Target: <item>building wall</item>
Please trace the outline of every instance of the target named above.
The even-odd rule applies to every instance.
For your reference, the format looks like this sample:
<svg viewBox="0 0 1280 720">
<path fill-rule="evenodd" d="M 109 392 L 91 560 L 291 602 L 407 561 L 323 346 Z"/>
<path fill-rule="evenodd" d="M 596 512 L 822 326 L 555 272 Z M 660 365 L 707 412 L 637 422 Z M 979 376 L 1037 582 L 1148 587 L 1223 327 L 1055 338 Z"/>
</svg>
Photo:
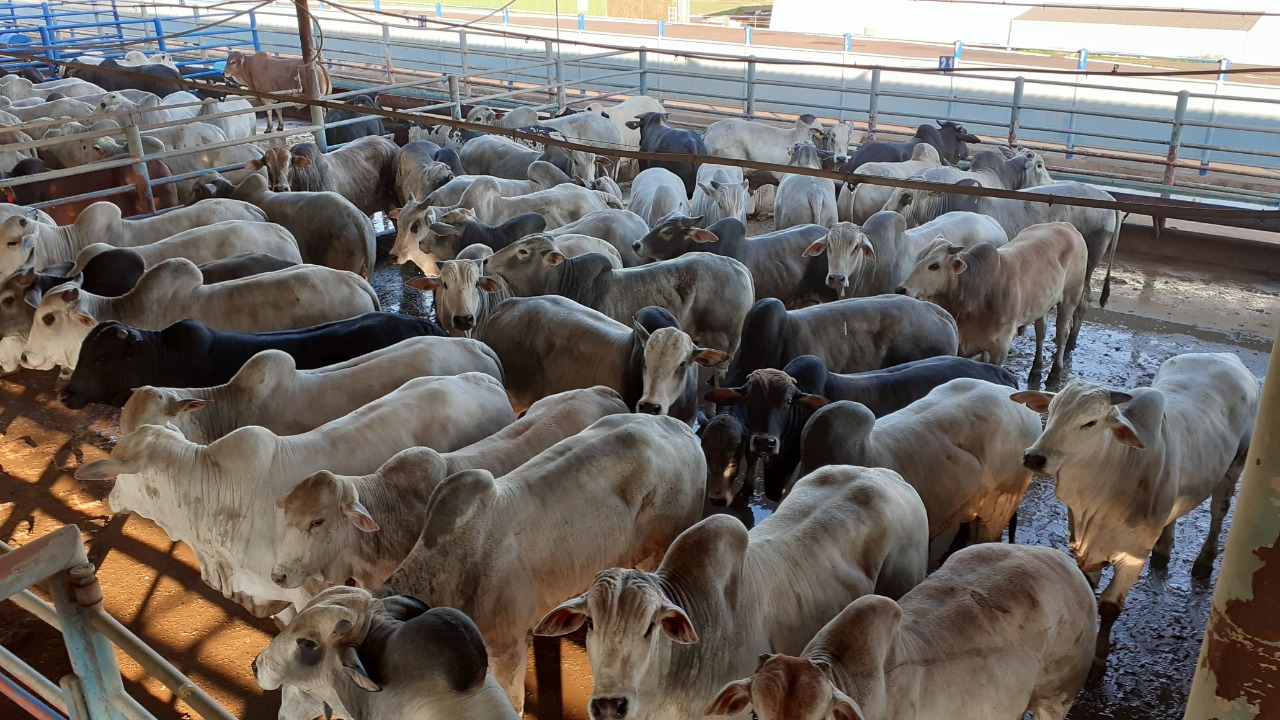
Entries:
<svg viewBox="0 0 1280 720">
<path fill-rule="evenodd" d="M 1085 47 L 1095 54 L 1115 53 L 1142 54 L 1159 57 L 1181 57 L 1224 56 L 1240 62 L 1243 58 L 1248 33 L 1241 31 L 1164 27 L 1152 28 L 1132 26 L 1013 20 L 1009 39 L 1014 47 L 1076 51 Z"/>
</svg>

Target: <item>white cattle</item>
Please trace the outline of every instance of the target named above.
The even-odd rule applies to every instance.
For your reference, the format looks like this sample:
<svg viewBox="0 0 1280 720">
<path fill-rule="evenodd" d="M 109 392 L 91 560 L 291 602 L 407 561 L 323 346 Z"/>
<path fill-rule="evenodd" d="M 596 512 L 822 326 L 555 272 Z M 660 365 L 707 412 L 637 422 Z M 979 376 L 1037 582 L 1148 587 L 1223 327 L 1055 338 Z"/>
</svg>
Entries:
<svg viewBox="0 0 1280 720">
<path fill-rule="evenodd" d="M 202 140 L 196 144 L 187 146 L 194 151 L 166 158 L 164 162 L 173 175 L 177 175 L 241 165 L 241 168 L 221 170 L 219 175 L 232 183 L 239 183 L 252 174 L 266 174 L 260 165 L 264 153 L 257 145 L 246 144 L 208 149 L 204 147 L 207 143 Z M 215 127 L 204 123 L 188 123 L 177 128 L 173 134 L 181 138 L 178 142 L 185 144 L 190 143 L 197 138 L 186 131 L 196 124 L 208 129 L 201 134 L 223 136 L 222 131 Z M 127 148 L 116 143 L 110 137 L 104 137 L 95 142 L 95 151 L 100 151 L 104 157 L 118 156 L 127 152 Z M 179 202 L 186 204 L 192 200 L 194 187 L 206 179 L 198 177 L 177 183 L 176 187 Z"/>
<path fill-rule="evenodd" d="M 777 186 L 772 184 L 760 185 L 756 190 L 749 193 L 749 201 L 747 207 L 747 216 L 762 220 L 772 219 L 775 208 Z"/>
<path fill-rule="evenodd" d="M 59 93 L 68 99 L 101 94 L 105 91 L 99 86 L 79 78 L 66 78 L 37 83 L 33 83 L 29 80 L 15 75 L 11 75 L 0 78 L 0 95 L 14 101 L 34 97 L 45 98 L 54 93 Z"/>
<path fill-rule="evenodd" d="M 234 97 L 221 101 L 205 100 L 196 115 L 196 119 L 218 127 L 230 139 L 243 139 L 255 136 L 257 127 L 257 119 L 254 107 L 248 99 Z M 214 119 L 212 115 L 233 112 L 240 114 Z"/>
<path fill-rule="evenodd" d="M 603 151 L 611 151 L 622 147 L 621 132 L 613 121 L 591 113 L 576 113 L 539 121 L 537 125 L 544 128 L 549 128 L 559 132 L 569 141 L 598 148 Z M 583 177 L 588 180 L 593 178 Z"/>
<path fill-rule="evenodd" d="M 481 372 L 501 381 L 502 369 L 494 352 L 478 341 L 459 338 L 418 337 L 406 339 L 392 346 L 340 363 L 311 370 L 297 370 L 294 358 L 281 350 L 266 350 L 252 357 L 223 385 L 204 388 L 160 388 L 145 386 L 135 389 L 121 411 L 120 424 L 122 434 L 128 434 L 147 424 L 164 425 L 177 430 L 194 443 L 208 444 L 241 427 L 255 424 L 282 436 L 305 433 L 384 396 L 416 377 L 457 375 L 468 372 Z"/>
<path fill-rule="evenodd" d="M 838 216 L 841 221 L 863 223 L 874 214 L 882 210 L 896 188 L 891 186 L 866 183 L 858 183 L 851 189 L 849 184 L 841 185 L 837 201 Z M 944 164 L 935 147 L 923 142 L 914 146 L 911 159 L 903 162 L 872 162 L 861 165 L 856 170 L 856 174 L 888 178 L 907 179 L 928 168 L 939 167 Z"/>
<path fill-rule="evenodd" d="M 745 180 L 741 168 L 720 165 L 704 164 L 697 169 L 697 185 L 690 204 L 692 217 L 699 217 L 698 227 L 707 227 L 725 218 L 735 218 L 745 224 L 749 202 L 748 193 L 749 181 Z"/>
<path fill-rule="evenodd" d="M 122 125 L 134 123 L 135 119 L 131 117 L 130 113 L 142 111 L 142 116 L 136 123 L 148 125 L 192 119 L 201 111 L 202 101 L 194 95 L 185 91 L 179 91 L 167 95 L 160 99 L 159 104 L 156 108 L 145 109 L 121 93 L 115 92 L 106 93 L 99 100 L 97 112 L 116 114 L 116 118 Z"/>
<path fill-rule="evenodd" d="M 118 206 L 108 202 L 98 202 L 83 210 L 71 226 L 55 226 L 13 214 L 0 223 L 0 274 L 10 274 L 33 258 L 36 271 L 59 263 L 74 261 L 83 248 L 94 243 L 103 243 L 117 247 L 136 247 L 152 243 L 191 228 L 232 220 L 267 221 L 266 213 L 248 203 L 227 199 L 211 199 L 153 217 L 134 220 L 124 219 Z"/>
<path fill-rule="evenodd" d="M 669 416 L 620 415 L 603 418 L 582 432 L 559 443 L 498 480 L 485 470 L 467 470 L 448 477 L 433 493 L 417 545 L 378 593 L 412 595 L 430 604 L 455 607 L 473 618 L 484 636 L 491 669 L 518 711 L 523 708 L 525 671 L 532 630 L 559 599 L 581 591 L 600 570 L 661 558 L 669 545 L 701 515 L 706 460 L 690 427 Z"/>
<path fill-rule="evenodd" d="M 430 608 L 418 601 L 404 597 L 376 599 L 363 588 L 334 587 L 317 595 L 252 663 L 256 680 L 263 689 L 297 691 L 315 702 L 309 712 L 359 720 L 440 720 L 520 720 L 488 668 L 484 643 L 478 628 L 465 614 L 451 608 Z"/>
<path fill-rule="evenodd" d="M 354 273 L 313 265 L 303 265 L 204 286 L 202 274 L 195 264 L 184 258 L 172 258 L 147 269 L 132 290 L 120 297 L 104 297 L 82 291 L 75 283 L 58 286 L 42 296 L 23 359 L 33 365 L 51 361 L 69 370 L 75 367 L 81 343 L 95 324 L 112 319 L 141 330 L 160 330 L 181 319 L 196 319 L 215 329 L 245 332 L 264 332 L 305 327 L 353 317 L 380 309 L 376 295 L 368 283 Z"/>
<path fill-rule="evenodd" d="M 838 291 L 840 296 L 865 297 L 895 292 L 904 282 L 914 267 L 921 252 L 936 238 L 945 239 L 950 245 L 966 248 L 985 242 L 997 247 L 1006 245 L 1008 237 L 998 223 L 990 217 L 966 212 L 948 213 L 917 228 L 907 229 L 901 215 L 892 211 L 881 211 L 870 218 L 860 227 L 854 223 L 840 222 L 832 226 L 828 235 L 809 246 L 803 254 L 807 257 L 826 253 L 828 267 L 827 284 Z"/>
<path fill-rule="evenodd" d="M 427 447 L 408 448 L 396 454 L 373 473 L 359 476 L 338 475 L 328 471 L 314 473 L 275 501 L 286 527 L 283 540 L 277 548 L 277 562 L 272 576 L 284 588 L 298 587 L 313 576 L 335 586 L 353 578 L 363 587 L 380 588 L 407 557 L 420 536 L 432 493 L 447 477 L 464 470 L 484 470 L 501 478 L 553 445 L 586 429 L 602 417 L 629 412 L 616 391 L 600 386 L 557 393 L 532 405 L 524 416 L 498 432 L 459 450 L 442 453 Z"/>
<path fill-rule="evenodd" d="M 747 710 L 758 720 L 987 720 L 1022 717 L 1030 710 L 1037 720 L 1064 720 L 1088 675 L 1097 613 L 1090 588 L 1063 553 L 1044 547 L 985 545 L 957 551 L 942 568 L 898 601 L 872 595 L 854 601 L 811 640 L 799 658 L 767 652 L 752 677 L 727 684 L 705 710 L 708 716 L 739 716 Z"/>
<path fill-rule="evenodd" d="M 661 220 L 673 214 L 690 215 L 691 210 L 684 184 L 680 177 L 666 168 L 654 167 L 639 172 L 631 186 L 631 192 L 628 209 L 642 218 L 650 229 L 656 227 Z"/>
<path fill-rule="evenodd" d="M 95 106 L 74 98 L 64 98 L 56 100 L 40 102 L 33 105 L 6 104 L 0 101 L 0 108 L 22 122 L 33 122 L 43 119 L 74 118 L 86 118 L 95 114 L 98 110 Z"/>
<path fill-rule="evenodd" d="M 501 223 L 523 213 L 532 212 L 542 215 L 546 221 L 546 229 L 555 229 L 579 219 L 592 212 L 607 209 L 622 209 L 622 203 L 609 194 L 569 184 L 560 185 L 518 197 L 503 198 L 496 179 L 488 177 L 481 177 L 476 179 L 460 198 L 459 205 L 472 210 L 478 220 L 491 224 Z"/>
<path fill-rule="evenodd" d="M 516 180 L 527 179 L 529 166 L 543 157 L 543 150 L 533 148 L 504 136 L 492 135 L 484 135 L 468 142 L 457 152 L 463 167 L 469 174 Z"/>
<path fill-rule="evenodd" d="M 500 382 L 479 372 L 456 376 L 417 378 L 382 398 L 305 434 L 282 437 L 256 426 L 243 427 L 208 445 L 192 443 L 175 430 L 151 424 L 121 438 L 109 458 L 85 464 L 75 474 L 82 480 L 116 479 L 108 500 L 113 513 L 133 512 L 156 522 L 172 540 L 187 542 L 199 562 L 202 580 L 262 618 L 276 613 L 295 603 L 300 607 L 313 593 L 305 589 L 283 590 L 269 578 L 275 562 L 274 553 L 262 552 L 262 543 L 273 543 L 283 534 L 283 523 L 271 501 L 322 468 L 345 475 L 372 472 L 394 454 L 408 447 L 426 446 L 445 452 L 463 447 L 515 421 Z"/>
<path fill-rule="evenodd" d="M 775 203 L 775 230 L 782 230 L 793 226 L 811 223 L 829 227 L 838 221 L 834 185 L 827 179 L 795 174 L 785 174 L 779 183 Z M 816 149 L 812 144 L 797 144 L 792 150 L 791 165 L 815 169 L 821 168 Z"/>
<path fill-rule="evenodd" d="M 811 637 L 854 599 L 874 592 L 896 599 L 924 580 L 927 558 L 925 511 L 916 492 L 894 473 L 883 469 L 840 467 L 824 469 L 801 479 L 786 502 L 749 532 L 735 517 L 715 514 L 679 535 L 654 573 L 618 568 L 602 571 L 587 592 L 558 606 L 534 630 L 539 635 L 563 635 L 587 625 L 586 645 L 594 683 L 590 704 L 592 717 L 638 720 L 686 720 L 697 717 L 724 683 L 751 673 L 761 652 L 799 653 Z"/>
<path fill-rule="evenodd" d="M 1055 350 L 1047 383 L 1055 386 L 1065 363 L 1070 362 L 1067 347 L 1072 328 L 1079 325 L 1087 307 L 1086 284 L 1087 247 L 1081 234 L 1067 222 L 1032 225 L 999 249 L 984 243 L 965 249 L 939 237 L 922 251 L 916 265 L 901 287 L 905 294 L 940 305 L 956 319 L 959 336 L 959 356 L 984 355 L 989 362 L 1002 366 L 1013 339 L 1024 326 L 1035 323 L 1036 350 L 1030 371 L 1031 378 L 1037 382 L 1043 365 L 1042 355 L 1046 329 L 1044 319 L 1056 305 Z"/>
<path fill-rule="evenodd" d="M 551 188 L 559 185 L 574 182 L 572 178 L 554 165 L 546 161 L 536 160 L 528 166 L 527 179 L 517 180 L 502 178 L 493 178 L 498 184 L 500 197 L 516 197 Z M 464 193 L 481 175 L 464 175 L 453 177 L 429 195 L 424 196 L 425 204 L 431 206 L 451 206 L 458 205 Z"/>
<path fill-rule="evenodd" d="M 254 221 L 232 220 L 186 230 L 151 244 L 139 246 L 135 251 L 147 268 L 173 258 L 185 258 L 198 265 L 224 259 L 242 253 L 262 253 L 297 263 L 302 261 L 296 240 L 288 230 L 277 224 Z M 115 247 L 104 243 L 92 243 L 79 252 L 75 261 L 75 268 L 68 275 L 73 276 L 86 267 L 93 258 Z"/>
<path fill-rule="evenodd" d="M 627 127 L 626 122 L 648 112 L 653 112 L 665 114 L 666 110 L 660 102 L 647 96 L 635 96 L 613 106 L 607 106 L 599 101 L 591 103 L 583 108 L 583 112 L 597 114 L 613 123 L 619 134 L 623 148 L 634 152 L 640 149 L 640 130 Z M 618 175 L 622 176 L 622 166 L 634 163 L 630 158 L 621 158 L 615 168 Z M 633 173 L 624 176 L 632 177 Z"/>
<path fill-rule="evenodd" d="M 755 121 L 738 118 L 731 118 L 715 122 L 708 126 L 703 135 L 703 140 L 709 153 L 714 156 L 772 163 L 783 165 L 790 164 L 788 151 L 798 144 L 811 143 L 824 136 L 822 124 L 812 114 L 803 114 L 796 118 L 792 127 L 780 128 Z"/>
<path fill-rule="evenodd" d="M 1095 661 L 1099 669 L 1105 668 L 1112 627 L 1150 554 L 1153 570 L 1165 570 L 1172 550 L 1176 520 L 1211 498 L 1209 532 L 1192 568 L 1192 577 L 1206 582 L 1212 573 L 1222 523 L 1247 456 L 1259 399 L 1258 382 L 1234 354 L 1180 354 L 1163 362 L 1150 387 L 1118 392 L 1081 380 L 1073 380 L 1060 393 L 1020 392 L 1010 398 L 1048 415 L 1044 432 L 1026 451 L 1024 461 L 1029 469 L 1054 477 L 1056 495 L 1067 505 L 1070 521 L 1070 545 L 1080 567 L 1096 586 L 1104 564 L 1112 564 L 1115 574 L 1100 598 L 1101 623 Z"/>
<path fill-rule="evenodd" d="M 847 401 L 832 403 L 816 412 L 804 427 L 801 444 L 801 475 L 828 464 L 848 464 L 888 468 L 898 473 L 917 490 L 928 512 L 929 537 L 934 539 L 962 523 L 973 522 L 972 540 L 979 542 L 998 541 L 1031 481 L 1031 474 L 1022 464 L 1022 448 L 1039 434 L 1039 417 L 1015 405 L 1010 413 L 1007 386 L 964 377 L 940 385 L 923 398 L 898 411 L 876 418 L 865 405 Z"/>
</svg>

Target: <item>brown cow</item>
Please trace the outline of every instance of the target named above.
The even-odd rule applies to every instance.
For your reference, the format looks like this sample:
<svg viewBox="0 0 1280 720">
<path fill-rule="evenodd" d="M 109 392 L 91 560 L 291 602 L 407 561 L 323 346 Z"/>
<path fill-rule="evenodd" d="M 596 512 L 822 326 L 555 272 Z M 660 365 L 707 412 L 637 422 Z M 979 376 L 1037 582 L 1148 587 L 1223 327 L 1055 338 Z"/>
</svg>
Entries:
<svg viewBox="0 0 1280 720">
<path fill-rule="evenodd" d="M 27 205 L 125 186 L 133 186 L 129 191 L 108 196 L 76 199 L 41 208 L 60 225 L 70 225 L 87 206 L 105 200 L 120 207 L 122 216 L 129 217 L 153 212 L 146 200 L 146 183 L 130 164 L 122 167 L 91 171 L 66 177 L 3 188 L 16 204 Z M 175 184 L 169 183 L 152 188 L 155 210 L 179 206 Z M 33 158 L 21 161 L 15 168 L 12 177 L 28 176 L 49 171 L 42 160 Z M 160 160 L 147 161 L 148 176 L 154 181 L 172 175 L 167 166 Z"/>
<path fill-rule="evenodd" d="M 238 51 L 232 51 L 228 55 L 223 73 L 227 79 L 255 91 L 273 93 L 280 92 L 303 93 L 304 85 L 300 73 L 305 64 L 301 58 L 279 58 L 266 51 L 260 51 L 248 56 Z M 328 95 L 333 92 L 332 83 L 327 70 L 318 59 L 315 65 L 318 75 L 320 96 Z M 277 130 L 284 131 L 282 109 L 267 110 L 266 132 L 271 132 L 271 118 L 273 111 L 278 119 Z"/>
<path fill-rule="evenodd" d="M 399 149 L 393 142 L 381 137 L 362 137 L 330 153 L 322 153 L 314 143 L 299 143 L 288 152 L 282 147 L 268 148 L 261 162 L 250 163 L 248 167 L 255 169 L 266 167 L 271 189 L 276 192 L 295 191 L 319 192 L 332 191 L 346 198 L 369 216 L 378 211 L 389 211 L 398 205 L 394 191 Z"/>
</svg>

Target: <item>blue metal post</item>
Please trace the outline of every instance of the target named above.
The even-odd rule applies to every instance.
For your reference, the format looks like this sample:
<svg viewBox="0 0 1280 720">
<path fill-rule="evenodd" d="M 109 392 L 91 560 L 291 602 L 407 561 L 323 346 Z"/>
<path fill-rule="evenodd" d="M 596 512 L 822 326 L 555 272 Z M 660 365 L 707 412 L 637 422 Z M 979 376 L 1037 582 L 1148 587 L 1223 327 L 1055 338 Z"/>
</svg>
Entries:
<svg viewBox="0 0 1280 720">
<path fill-rule="evenodd" d="M 261 51 L 261 46 L 259 32 L 257 27 L 256 12 L 250 12 L 249 17 L 251 34 L 255 51 Z"/>
<path fill-rule="evenodd" d="M 577 17 L 578 23 L 578 30 L 583 31 L 585 28 L 585 16 L 583 13 L 579 13 Z"/>
<path fill-rule="evenodd" d="M 436 3 L 435 8 L 436 17 L 439 18 L 443 17 L 442 8 L 442 3 Z"/>
<path fill-rule="evenodd" d="M 755 113 L 756 78 L 757 66 L 755 57 L 751 56 L 748 61 L 746 72 L 745 86 L 744 113 L 748 118 L 754 117 Z"/>
<path fill-rule="evenodd" d="M 502 13 L 502 22 L 505 24 L 509 24 L 509 9 L 504 7 Z"/>
<path fill-rule="evenodd" d="M 156 33 L 158 47 L 160 51 L 167 51 L 167 47 L 164 35 L 163 23 L 161 19 L 157 17 L 153 21 Z"/>
<path fill-rule="evenodd" d="M 752 26 L 748 25 L 745 28 L 745 33 L 744 42 L 746 46 L 750 46 L 752 43 Z"/>
<path fill-rule="evenodd" d="M 374 4 L 373 2 L 375 12 L 376 11 L 380 11 L 381 7 L 380 6 L 380 0 L 374 0 Z"/>
<path fill-rule="evenodd" d="M 844 52 L 847 53 L 851 52 L 852 42 L 852 37 L 851 33 L 844 33 Z"/>
<path fill-rule="evenodd" d="M 1083 48 L 1078 51 L 1078 56 L 1077 71 L 1087 71 L 1087 67 L 1089 56 L 1089 51 Z"/>
<path fill-rule="evenodd" d="M 1230 69 L 1231 61 L 1227 58 L 1221 58 L 1219 64 L 1220 72 L 1218 76 L 1218 83 L 1224 83 L 1228 80 L 1228 75 L 1227 71 Z"/>
<path fill-rule="evenodd" d="M 958 40 L 954 42 L 953 56 L 957 65 L 962 58 L 963 51 L 964 45 L 962 41 Z"/>
<path fill-rule="evenodd" d="M 658 37 L 665 37 L 665 29 L 666 21 L 662 20 L 658 20 Z"/>
<path fill-rule="evenodd" d="M 649 88 L 647 48 L 642 47 L 639 52 L 638 71 L 639 69 L 639 93 L 642 95 L 648 95 Z"/>
</svg>

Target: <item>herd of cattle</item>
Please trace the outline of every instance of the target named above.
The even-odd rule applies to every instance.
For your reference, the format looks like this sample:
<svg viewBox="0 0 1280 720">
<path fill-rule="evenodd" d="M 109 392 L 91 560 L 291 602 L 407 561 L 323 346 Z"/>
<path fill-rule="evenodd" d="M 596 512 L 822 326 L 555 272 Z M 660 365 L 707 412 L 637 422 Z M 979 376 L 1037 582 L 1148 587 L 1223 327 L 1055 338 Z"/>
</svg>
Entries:
<svg viewBox="0 0 1280 720">
<path fill-rule="evenodd" d="M 735 118 L 697 132 L 672 126 L 658 101 L 643 97 L 548 118 L 476 107 L 467 119 L 573 141 L 594 153 L 438 126 L 415 127 L 402 145 L 382 137 L 380 123 L 328 153 L 309 143 L 190 161 L 200 167 L 245 166 L 178 184 L 182 208 L 139 220 L 111 201 L 90 204 L 59 220 L 16 204 L 0 206 L 0 365 L 62 371 L 66 406 L 120 406 L 121 436 L 110 457 L 82 465 L 78 479 L 113 482 L 111 510 L 141 514 L 193 549 L 204 581 L 253 612 L 289 623 L 252 664 L 262 688 L 284 690 L 280 718 L 518 718 L 531 637 L 586 631 L 594 718 L 673 720 L 722 715 L 777 720 L 1064 717 L 1090 672 L 1105 670 L 1111 628 L 1143 566 L 1168 564 L 1175 521 L 1211 496 L 1211 527 L 1193 571 L 1207 580 L 1256 414 L 1258 383 L 1234 355 L 1184 354 L 1166 361 L 1151 386 L 1121 392 L 1065 375 L 1098 264 L 1113 257 L 1121 226 L 1116 211 L 861 184 L 848 187 L 800 173 L 748 177 L 716 156 L 1073 197 L 1109 197 L 1081 183 L 1054 183 L 1033 151 L 969 151 L 979 139 L 953 123 L 922 127 L 908 143 L 866 142 L 849 155 L 850 125 L 827 126 L 805 114 L 786 130 Z M 138 88 L 91 87 L 83 76 L 47 83 L 0 78 L 11 111 L 79 97 L 61 133 L 80 133 L 78 118 L 129 102 L 156 114 L 187 100 Z M 435 321 L 383 311 L 368 281 L 375 263 L 373 213 L 396 218 L 395 262 L 415 262 L 426 274 L 407 285 L 431 293 Z M 1052 476 L 1071 517 L 1071 559 L 1060 551 L 1014 544 L 1017 507 L 1035 472 Z M 1034 325 L 1037 351 L 1028 384 L 1039 387 L 1046 316 L 1057 309 L 1048 392 L 1023 389 L 1003 364 L 1015 335 Z M 226 75 L 258 91 L 298 87 L 298 63 L 232 54 Z M 753 528 L 713 508 L 743 503 L 759 480 L 778 510 Z M 684 153 L 687 162 L 622 162 L 617 150 Z M 16 162 L 67 166 L 67 141 Z M 746 217 L 773 214 L 775 232 L 748 238 Z M 1106 563 L 1116 572 L 1098 602 L 1092 592 Z"/>
</svg>

